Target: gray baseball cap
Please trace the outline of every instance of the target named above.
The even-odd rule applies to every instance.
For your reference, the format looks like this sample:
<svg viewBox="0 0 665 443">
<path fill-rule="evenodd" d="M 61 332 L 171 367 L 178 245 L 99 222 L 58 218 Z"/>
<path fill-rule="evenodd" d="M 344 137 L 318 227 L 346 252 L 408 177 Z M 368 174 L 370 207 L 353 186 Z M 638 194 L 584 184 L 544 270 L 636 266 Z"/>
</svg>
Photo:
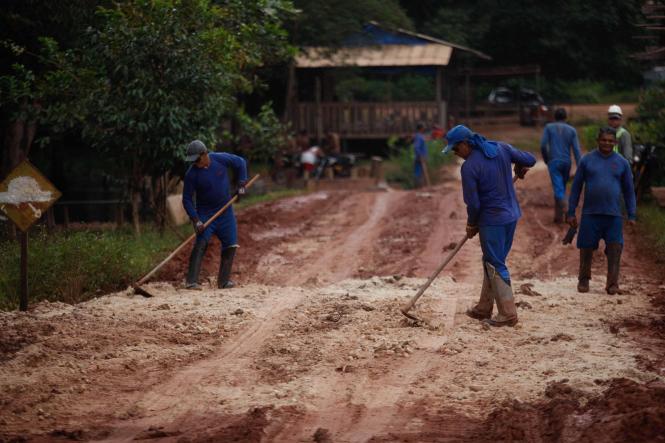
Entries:
<svg viewBox="0 0 665 443">
<path fill-rule="evenodd" d="M 203 154 L 207 152 L 207 148 L 203 142 L 199 140 L 194 140 L 187 145 L 186 151 L 186 155 L 185 160 L 189 162 L 193 162 L 197 160 Z"/>
</svg>

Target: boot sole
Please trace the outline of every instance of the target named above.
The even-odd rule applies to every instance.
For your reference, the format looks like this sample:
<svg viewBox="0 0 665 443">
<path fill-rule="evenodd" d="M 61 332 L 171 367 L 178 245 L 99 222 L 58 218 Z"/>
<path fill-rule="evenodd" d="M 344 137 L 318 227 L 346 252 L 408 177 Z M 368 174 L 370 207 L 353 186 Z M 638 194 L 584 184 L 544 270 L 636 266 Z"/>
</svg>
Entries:
<svg viewBox="0 0 665 443">
<path fill-rule="evenodd" d="M 480 320 L 480 321 L 484 320 L 489 319 L 491 318 L 491 314 L 490 316 L 481 314 L 471 310 L 467 310 L 466 313 L 467 316 L 473 319 Z"/>
<path fill-rule="evenodd" d="M 488 319 L 482 321 L 492 327 L 505 327 L 503 326 L 513 327 L 518 323 L 517 319 L 509 321 L 503 322 L 498 322 L 494 320 Z"/>
</svg>

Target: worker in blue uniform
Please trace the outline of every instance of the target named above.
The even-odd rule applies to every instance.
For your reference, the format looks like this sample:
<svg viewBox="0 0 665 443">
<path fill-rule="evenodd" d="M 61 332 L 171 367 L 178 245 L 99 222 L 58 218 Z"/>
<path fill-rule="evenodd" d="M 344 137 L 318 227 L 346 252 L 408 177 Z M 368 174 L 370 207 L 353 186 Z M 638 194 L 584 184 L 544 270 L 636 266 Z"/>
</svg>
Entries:
<svg viewBox="0 0 665 443">
<path fill-rule="evenodd" d="M 201 290 L 198 279 L 204 254 L 213 234 L 217 236 L 221 243 L 221 259 L 217 283 L 219 289 L 232 288 L 234 285 L 230 278 L 233 261 L 238 246 L 236 219 L 231 206 L 204 230 L 204 224 L 232 198 L 227 168 L 233 169 L 238 179 L 238 195 L 244 194 L 247 180 L 247 169 L 245 160 L 239 156 L 227 153 L 208 152 L 204 143 L 195 139 L 187 146 L 186 160 L 193 163 L 185 174 L 182 203 L 197 233 L 196 241 L 191 253 L 188 273 L 186 279 L 186 289 Z"/>
<path fill-rule="evenodd" d="M 619 281 L 620 260 L 623 247 L 623 226 L 622 199 L 625 205 L 629 223 L 634 225 L 636 217 L 636 203 L 631 169 L 627 160 L 613 150 L 616 143 L 616 129 L 609 127 L 600 129 L 597 140 L 598 148 L 583 156 L 577 169 L 571 189 L 567 221 L 574 228 L 579 225 L 575 213 L 583 186 L 584 188 L 584 200 L 577 242 L 577 246 L 580 251 L 580 263 L 578 281 L 578 292 L 589 292 L 593 251 L 598 249 L 600 239 L 605 240 L 605 253 L 607 257 L 607 269 L 606 292 L 611 295 L 620 294 Z"/>
<path fill-rule="evenodd" d="M 515 172 L 518 177 L 523 178 L 527 170 L 535 164 L 536 159 L 532 154 L 521 151 L 506 143 L 488 140 L 461 124 L 450 130 L 445 137 L 448 143 L 443 152 L 453 151 L 456 155 L 464 160 L 461 170 L 464 201 L 467 207 L 467 237 L 472 238 L 479 232 L 482 251 L 484 277 L 479 302 L 466 313 L 470 316 L 484 321 L 492 326 L 514 326 L 518 320 L 509 271 L 506 265 L 506 258 L 511 248 L 517 222 L 521 215 L 513 184 L 511 166 L 515 165 Z M 496 301 L 498 314 L 492 319 L 493 306 Z"/>
<path fill-rule="evenodd" d="M 426 141 L 424 131 L 425 133 L 425 126 L 421 123 L 416 124 L 416 132 L 414 136 L 414 179 L 416 187 L 421 187 L 427 184 L 427 172 L 425 169 L 427 166 L 427 159 L 428 155 Z"/>
<path fill-rule="evenodd" d="M 575 128 L 566 123 L 567 114 L 564 108 L 557 108 L 554 113 L 555 121 L 546 125 L 543 132 L 540 145 L 543 160 L 547 164 L 553 189 L 555 208 L 554 223 L 564 223 L 565 204 L 566 202 L 565 197 L 566 185 L 569 179 L 571 166 L 571 150 L 575 159 L 576 165 L 579 165 L 581 155 L 578 137 Z"/>
</svg>

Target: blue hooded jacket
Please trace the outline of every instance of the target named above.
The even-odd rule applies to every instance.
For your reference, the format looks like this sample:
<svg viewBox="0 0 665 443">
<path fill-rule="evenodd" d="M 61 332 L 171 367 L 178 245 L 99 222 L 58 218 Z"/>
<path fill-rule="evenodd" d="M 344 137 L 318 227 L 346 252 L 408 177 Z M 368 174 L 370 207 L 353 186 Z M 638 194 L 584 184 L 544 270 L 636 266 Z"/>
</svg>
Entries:
<svg viewBox="0 0 665 443">
<path fill-rule="evenodd" d="M 446 137 L 448 145 L 443 152 L 449 152 L 454 145 L 465 140 L 472 148 L 471 154 L 464 162 L 461 168 L 464 201 L 467 206 L 467 224 L 481 226 L 489 226 L 504 225 L 520 219 L 521 213 L 512 180 L 512 163 L 526 167 L 532 167 L 536 162 L 536 158 L 530 153 L 521 151 L 506 143 L 487 140 L 480 135 L 472 132 L 464 126 L 460 125 L 450 130 Z"/>
</svg>

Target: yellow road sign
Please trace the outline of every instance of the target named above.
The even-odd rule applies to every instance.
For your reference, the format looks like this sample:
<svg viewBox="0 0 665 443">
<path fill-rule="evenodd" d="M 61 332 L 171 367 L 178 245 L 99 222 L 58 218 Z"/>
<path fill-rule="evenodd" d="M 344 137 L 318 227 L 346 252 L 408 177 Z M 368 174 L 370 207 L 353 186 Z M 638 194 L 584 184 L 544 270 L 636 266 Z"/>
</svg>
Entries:
<svg viewBox="0 0 665 443">
<path fill-rule="evenodd" d="M 24 233 L 35 222 L 60 198 L 61 194 L 47 178 L 27 160 L 23 160 L 0 184 L 0 208 Z"/>
</svg>

